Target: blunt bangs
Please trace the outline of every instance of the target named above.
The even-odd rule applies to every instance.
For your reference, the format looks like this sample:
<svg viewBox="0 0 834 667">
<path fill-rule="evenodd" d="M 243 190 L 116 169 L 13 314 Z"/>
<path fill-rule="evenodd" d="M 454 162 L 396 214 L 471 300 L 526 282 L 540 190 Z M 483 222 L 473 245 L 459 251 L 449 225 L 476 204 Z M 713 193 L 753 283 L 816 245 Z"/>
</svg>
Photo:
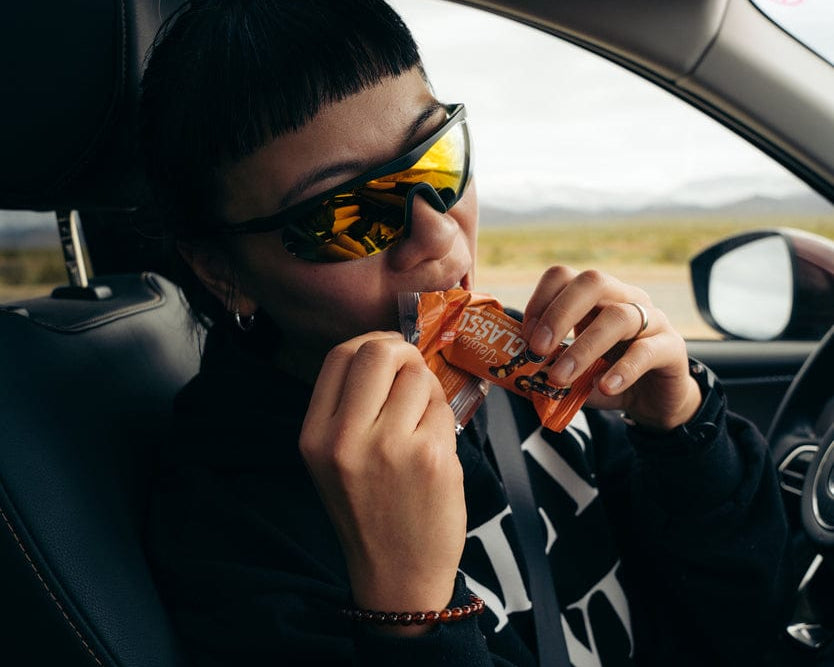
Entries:
<svg viewBox="0 0 834 667">
<path fill-rule="evenodd" d="M 219 167 L 253 153 L 273 138 L 302 127 L 323 107 L 374 85 L 387 76 L 397 76 L 420 64 L 419 52 L 408 29 L 396 13 L 380 0 L 210 0 L 186 4 L 161 31 L 143 77 L 142 137 L 150 178 L 163 198 L 190 198 L 191 208 L 213 203 L 204 200 Z"/>
</svg>

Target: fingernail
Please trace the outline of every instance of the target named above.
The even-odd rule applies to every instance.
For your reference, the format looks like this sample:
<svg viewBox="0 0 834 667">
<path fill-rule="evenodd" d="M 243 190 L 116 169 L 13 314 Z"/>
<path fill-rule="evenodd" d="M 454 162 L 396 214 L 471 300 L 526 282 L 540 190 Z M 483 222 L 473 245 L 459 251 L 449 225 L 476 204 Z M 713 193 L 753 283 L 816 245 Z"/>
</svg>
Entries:
<svg viewBox="0 0 834 667">
<path fill-rule="evenodd" d="M 570 356 L 562 356 L 553 367 L 549 375 L 560 384 L 568 384 L 576 367 L 575 361 Z"/>
<path fill-rule="evenodd" d="M 547 325 L 539 325 L 535 330 L 533 335 L 529 343 L 529 348 L 538 353 L 546 353 L 550 351 L 550 346 L 553 339 L 553 333 Z"/>
<path fill-rule="evenodd" d="M 606 384 L 609 391 L 616 391 L 623 383 L 623 377 L 618 374 L 614 374 L 606 379 Z"/>
</svg>

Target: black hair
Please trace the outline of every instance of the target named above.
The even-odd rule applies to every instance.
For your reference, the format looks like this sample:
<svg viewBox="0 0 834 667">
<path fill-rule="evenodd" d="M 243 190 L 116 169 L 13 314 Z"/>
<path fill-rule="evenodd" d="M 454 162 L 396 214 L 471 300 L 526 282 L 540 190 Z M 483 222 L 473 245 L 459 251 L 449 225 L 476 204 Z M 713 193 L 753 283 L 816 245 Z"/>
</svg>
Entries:
<svg viewBox="0 0 834 667">
<path fill-rule="evenodd" d="M 142 82 L 141 135 L 146 171 L 156 207 L 171 240 L 190 238 L 218 210 L 218 169 L 256 151 L 274 138 L 306 125 L 321 108 L 376 84 L 386 77 L 399 75 L 421 65 L 417 46 L 401 18 L 382 0 L 195 0 L 180 7 L 164 24 L 149 55 Z M 186 289 L 193 308 L 204 313 L 209 305 L 190 298 L 198 285 L 186 279 Z"/>
</svg>

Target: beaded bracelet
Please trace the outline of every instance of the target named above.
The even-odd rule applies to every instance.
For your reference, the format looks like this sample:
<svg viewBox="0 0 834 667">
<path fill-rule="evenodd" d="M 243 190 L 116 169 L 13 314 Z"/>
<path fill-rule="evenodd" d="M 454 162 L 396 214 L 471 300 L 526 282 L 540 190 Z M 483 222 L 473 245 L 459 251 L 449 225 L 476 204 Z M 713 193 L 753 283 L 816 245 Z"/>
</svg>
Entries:
<svg viewBox="0 0 834 667">
<path fill-rule="evenodd" d="M 412 612 L 384 612 L 371 610 L 351 609 L 342 609 L 341 614 L 350 620 L 360 622 L 368 622 L 379 625 L 400 625 L 407 626 L 412 624 L 421 625 L 429 623 L 443 623 L 459 621 L 471 616 L 481 614 L 485 608 L 485 601 L 473 593 L 469 595 L 470 603 L 457 607 L 447 608 L 440 611 Z"/>
</svg>

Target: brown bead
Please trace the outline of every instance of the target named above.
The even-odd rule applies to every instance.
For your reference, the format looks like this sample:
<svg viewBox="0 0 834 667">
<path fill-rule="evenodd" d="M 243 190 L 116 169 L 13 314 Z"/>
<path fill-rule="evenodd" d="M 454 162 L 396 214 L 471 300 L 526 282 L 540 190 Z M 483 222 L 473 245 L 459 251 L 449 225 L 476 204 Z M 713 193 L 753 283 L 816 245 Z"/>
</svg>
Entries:
<svg viewBox="0 0 834 667">
<path fill-rule="evenodd" d="M 407 626 L 413 624 L 422 625 L 428 623 L 458 621 L 483 612 L 485 608 L 485 603 L 483 599 L 473 594 L 469 594 L 470 603 L 459 607 L 447 608 L 440 611 L 412 612 L 385 612 L 370 610 L 344 609 L 340 610 L 340 614 L 354 621 L 370 622 L 381 625 L 402 625 Z"/>
</svg>

